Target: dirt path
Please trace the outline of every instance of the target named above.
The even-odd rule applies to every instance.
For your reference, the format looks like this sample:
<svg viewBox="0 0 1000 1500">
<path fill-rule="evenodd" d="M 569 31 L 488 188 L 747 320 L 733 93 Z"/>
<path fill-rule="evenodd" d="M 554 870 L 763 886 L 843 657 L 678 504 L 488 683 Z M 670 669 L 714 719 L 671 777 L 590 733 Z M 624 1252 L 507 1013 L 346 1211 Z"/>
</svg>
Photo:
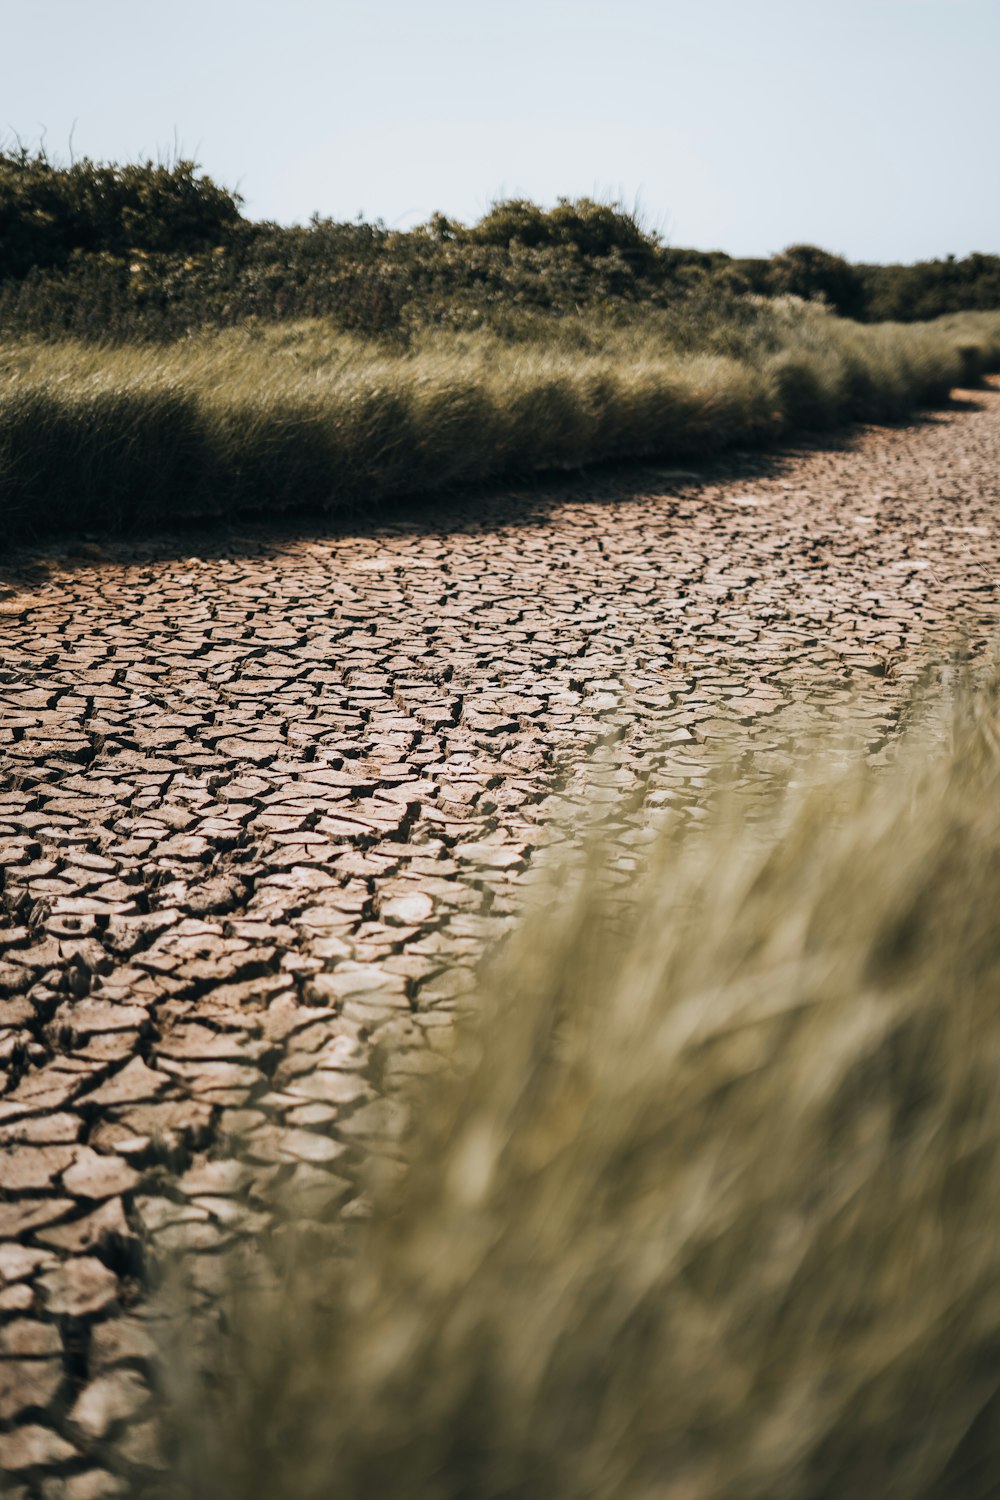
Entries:
<svg viewBox="0 0 1000 1500">
<path fill-rule="evenodd" d="M 429 1069 L 485 944 L 513 918 L 540 846 L 562 840 L 582 807 L 605 811 L 623 880 L 656 807 L 673 804 L 698 818 L 714 747 L 739 743 L 746 780 L 783 773 L 788 751 L 834 721 L 877 756 L 894 730 L 909 682 L 960 631 L 978 648 L 992 636 L 1000 554 L 1000 384 L 923 422 L 781 456 L 732 458 L 691 475 L 657 472 L 581 480 L 544 492 L 450 504 L 353 535 L 250 529 L 108 545 L 68 560 L 55 550 L 19 557 L 0 607 L 0 895 L 0 1057 L 0 1467 L 24 1485 L 11 1493 L 78 1500 L 120 1492 L 103 1463 L 149 1457 L 148 1329 L 135 1278 L 148 1254 L 182 1245 L 208 1297 L 237 1204 L 281 1186 L 321 1212 L 351 1199 L 349 1164 L 362 1152 L 387 1151 L 393 1086 L 404 1073 Z"/>
</svg>

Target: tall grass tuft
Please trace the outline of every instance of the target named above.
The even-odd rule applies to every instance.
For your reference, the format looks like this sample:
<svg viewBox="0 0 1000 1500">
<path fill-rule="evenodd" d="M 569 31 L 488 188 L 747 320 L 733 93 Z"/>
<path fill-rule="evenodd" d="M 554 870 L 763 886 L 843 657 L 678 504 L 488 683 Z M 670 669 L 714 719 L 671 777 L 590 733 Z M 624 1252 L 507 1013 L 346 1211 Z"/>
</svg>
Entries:
<svg viewBox="0 0 1000 1500">
<path fill-rule="evenodd" d="M 457 1050 L 453 1077 L 417 1093 L 404 1182 L 375 1190 L 371 1222 L 353 1225 L 350 1258 L 326 1264 L 303 1230 L 272 1253 L 278 1288 L 233 1301 L 227 1333 L 208 1341 L 207 1366 L 175 1368 L 169 1424 L 175 1495 L 220 1500 L 400 1497 L 417 1500 L 801 1500 L 971 1500 L 1000 1490 L 1000 678 L 929 715 L 889 771 L 816 776 L 752 819 L 733 805 L 704 831 L 662 841 L 626 907 L 581 876 L 508 947 Z"/>
<path fill-rule="evenodd" d="M 215 331 L 167 345 L 20 342 L 0 347 L 0 536 L 41 535 L 63 529 L 141 529 L 191 517 L 371 506 L 427 491 L 613 459 L 708 454 L 730 445 L 765 443 L 791 427 L 822 427 L 852 419 L 897 417 L 1000 365 L 1000 315 L 974 314 L 931 325 L 861 327 L 804 304 L 778 302 L 745 309 L 743 316 L 696 327 L 657 310 L 632 321 L 588 315 L 561 322 L 524 315 L 509 338 L 495 332 L 429 331 L 406 346 L 366 342 L 317 322 Z"/>
</svg>

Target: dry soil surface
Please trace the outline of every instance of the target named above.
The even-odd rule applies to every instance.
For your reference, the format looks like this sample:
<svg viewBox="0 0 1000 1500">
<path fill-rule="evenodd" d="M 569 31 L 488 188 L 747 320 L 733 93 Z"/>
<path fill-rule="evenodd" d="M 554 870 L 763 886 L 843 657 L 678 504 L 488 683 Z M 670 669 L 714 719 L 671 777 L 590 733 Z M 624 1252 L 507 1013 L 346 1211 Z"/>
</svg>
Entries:
<svg viewBox="0 0 1000 1500">
<path fill-rule="evenodd" d="M 981 651 L 993 635 L 1000 546 L 1000 384 L 919 422 L 771 455 L 736 455 L 693 472 L 649 469 L 428 506 L 366 526 L 246 528 L 23 552 L 9 559 L 0 615 L 0 1461 L 16 1495 L 74 1500 L 128 1492 L 108 1471 L 153 1462 L 149 1311 L 139 1292 L 144 1264 L 180 1247 L 207 1299 L 234 1233 L 259 1230 L 276 1195 L 293 1194 L 301 1212 L 353 1211 L 353 1164 L 372 1153 L 393 1157 L 394 1098 L 405 1076 L 433 1070 L 484 947 L 512 921 L 541 865 L 536 854 L 603 818 L 615 868 L 624 881 L 663 807 L 699 819 L 719 747 L 733 776 L 753 785 L 783 774 L 822 725 L 884 757 L 914 681 L 956 637 Z"/>
</svg>

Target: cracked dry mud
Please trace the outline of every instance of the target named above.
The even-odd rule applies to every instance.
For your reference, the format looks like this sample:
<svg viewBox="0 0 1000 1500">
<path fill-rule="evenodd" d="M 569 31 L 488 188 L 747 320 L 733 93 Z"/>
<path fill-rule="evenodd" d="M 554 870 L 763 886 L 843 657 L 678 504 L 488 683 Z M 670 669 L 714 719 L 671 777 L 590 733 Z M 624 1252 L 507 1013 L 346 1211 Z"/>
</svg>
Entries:
<svg viewBox="0 0 1000 1500">
<path fill-rule="evenodd" d="M 137 1276 L 146 1260 L 180 1247 L 206 1299 L 239 1220 L 253 1234 L 276 1192 L 292 1193 L 301 1213 L 353 1212 L 352 1163 L 392 1148 L 393 1097 L 405 1075 L 432 1071 L 485 944 L 509 926 L 540 863 L 531 857 L 600 817 L 623 882 L 663 806 L 700 818 L 717 750 L 748 785 L 781 775 L 821 725 L 879 759 L 898 724 L 911 682 L 957 634 L 979 650 L 993 635 L 999 542 L 1000 383 L 920 422 L 774 455 L 735 455 L 691 473 L 654 469 L 568 481 L 544 490 L 450 501 L 361 528 L 253 527 L 18 554 L 0 608 L 0 896 L 0 1462 L 15 1495 L 76 1500 L 121 1493 L 155 1455 L 147 1379 L 152 1343 Z"/>
</svg>

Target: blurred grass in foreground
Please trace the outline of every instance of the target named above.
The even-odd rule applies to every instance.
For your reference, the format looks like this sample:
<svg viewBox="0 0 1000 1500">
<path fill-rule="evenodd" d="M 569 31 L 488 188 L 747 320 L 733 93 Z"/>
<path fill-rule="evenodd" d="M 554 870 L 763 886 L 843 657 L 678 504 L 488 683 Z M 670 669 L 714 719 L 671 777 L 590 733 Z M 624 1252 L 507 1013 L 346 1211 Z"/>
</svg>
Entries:
<svg viewBox="0 0 1000 1500">
<path fill-rule="evenodd" d="M 455 1078 L 417 1087 L 409 1173 L 401 1185 L 375 1190 L 372 1221 L 349 1225 L 350 1259 L 326 1264 L 306 1232 L 286 1234 L 273 1254 L 281 1291 L 234 1300 L 228 1333 L 208 1342 L 209 1375 L 174 1367 L 169 1416 L 177 1495 L 220 1500 L 402 1497 L 411 1500 L 855 1500 L 971 1500 L 1000 1490 L 1000 687 L 995 675 L 977 690 L 942 688 L 888 771 L 810 775 L 762 818 L 733 805 L 694 834 L 662 839 L 626 910 L 582 870 L 509 945 L 458 1044 Z"/>
<path fill-rule="evenodd" d="M 821 428 L 856 419 L 894 419 L 1000 367 L 1000 314 L 961 314 L 929 324 L 860 326 L 793 299 L 756 303 L 751 299 L 724 320 L 691 325 L 685 314 L 653 309 L 625 320 L 590 314 L 556 320 L 513 313 L 509 337 L 493 332 L 427 331 L 406 347 L 358 339 L 319 321 L 201 333 L 168 345 L 22 341 L 0 346 L 0 541 L 65 529 L 147 529 L 185 518 L 299 509 L 371 511 L 381 502 L 441 489 L 613 459 L 709 454 L 730 446 L 765 444 L 791 428 Z"/>
</svg>

